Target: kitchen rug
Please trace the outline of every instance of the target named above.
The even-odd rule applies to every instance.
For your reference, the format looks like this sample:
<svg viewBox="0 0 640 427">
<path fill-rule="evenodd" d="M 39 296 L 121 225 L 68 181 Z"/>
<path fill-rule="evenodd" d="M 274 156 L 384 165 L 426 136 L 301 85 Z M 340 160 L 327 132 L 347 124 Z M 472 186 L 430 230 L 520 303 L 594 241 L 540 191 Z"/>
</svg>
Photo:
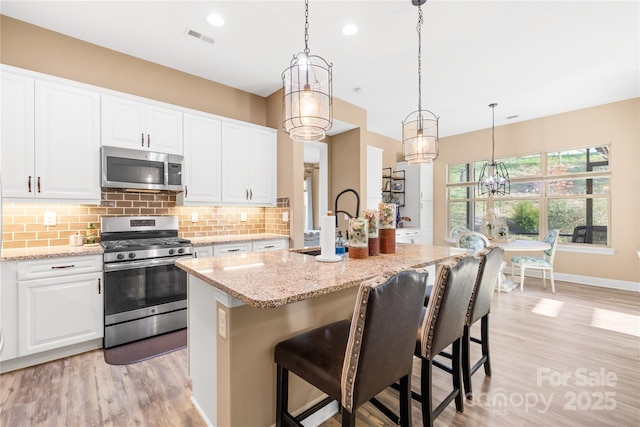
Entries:
<svg viewBox="0 0 640 427">
<path fill-rule="evenodd" d="M 158 356 L 174 351 L 186 348 L 187 344 L 187 328 L 129 343 L 106 349 L 104 349 L 104 358 L 107 363 L 113 365 L 125 365 L 140 362 Z"/>
</svg>

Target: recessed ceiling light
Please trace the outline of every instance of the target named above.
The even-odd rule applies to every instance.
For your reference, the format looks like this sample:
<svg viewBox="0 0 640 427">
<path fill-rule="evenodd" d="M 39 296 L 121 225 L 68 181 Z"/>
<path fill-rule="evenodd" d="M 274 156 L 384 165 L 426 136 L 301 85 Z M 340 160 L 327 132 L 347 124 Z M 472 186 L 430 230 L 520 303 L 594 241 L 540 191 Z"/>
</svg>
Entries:
<svg viewBox="0 0 640 427">
<path fill-rule="evenodd" d="M 224 20 L 220 15 L 213 13 L 208 15 L 206 19 L 209 24 L 215 27 L 220 27 L 224 25 Z"/>
<path fill-rule="evenodd" d="M 342 29 L 342 33 L 347 36 L 351 36 L 356 34 L 358 32 L 358 28 L 355 24 L 349 23 L 345 25 L 344 25 Z"/>
</svg>

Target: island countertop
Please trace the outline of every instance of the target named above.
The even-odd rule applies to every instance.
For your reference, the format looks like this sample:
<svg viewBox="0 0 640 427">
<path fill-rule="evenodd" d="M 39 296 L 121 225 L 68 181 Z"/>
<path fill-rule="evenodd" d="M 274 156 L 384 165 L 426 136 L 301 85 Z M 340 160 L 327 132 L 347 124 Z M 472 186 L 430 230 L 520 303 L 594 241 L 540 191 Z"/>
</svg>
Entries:
<svg viewBox="0 0 640 427">
<path fill-rule="evenodd" d="M 382 254 L 364 259 L 350 259 L 347 254 L 343 261 L 329 263 L 316 261 L 315 256 L 307 255 L 286 250 L 241 254 L 219 257 L 188 259 L 176 261 L 176 266 L 248 305 L 259 308 L 273 308 L 342 290 L 358 285 L 363 281 L 379 275 L 387 276 L 405 269 L 425 267 L 439 262 L 460 253 L 458 248 L 397 243 L 395 254 Z"/>
</svg>

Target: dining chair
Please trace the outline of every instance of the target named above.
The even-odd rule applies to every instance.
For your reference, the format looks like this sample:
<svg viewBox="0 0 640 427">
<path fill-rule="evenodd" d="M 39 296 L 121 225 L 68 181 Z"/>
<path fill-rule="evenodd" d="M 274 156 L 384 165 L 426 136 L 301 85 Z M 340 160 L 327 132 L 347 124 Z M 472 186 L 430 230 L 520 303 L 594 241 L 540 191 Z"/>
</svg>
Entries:
<svg viewBox="0 0 640 427">
<path fill-rule="evenodd" d="M 485 235 L 477 232 L 467 231 L 469 232 L 464 232 L 458 235 L 457 246 L 461 248 L 464 248 L 472 250 L 476 253 L 490 246 L 490 242 Z M 497 277 L 497 289 L 499 294 L 502 284 L 503 271 L 506 267 L 506 261 L 501 261 L 500 269 L 499 273 Z"/>
<path fill-rule="evenodd" d="M 450 237 L 454 238 L 458 238 L 457 237 L 460 233 L 465 232 L 472 231 L 465 227 L 453 227 L 450 231 Z"/>
<path fill-rule="evenodd" d="M 470 231 L 460 232 L 457 236 L 457 247 L 462 248 L 473 250 L 475 253 L 491 245 L 488 239 L 484 234 L 478 232 Z"/>
<path fill-rule="evenodd" d="M 417 331 L 420 325 L 423 308 L 422 300 L 427 282 L 427 274 L 414 271 L 403 271 L 387 279 L 381 276 L 366 281 L 360 285 L 351 322 L 347 319 L 302 333 L 277 344 L 274 351 L 274 357 L 277 367 L 276 416 L 276 426 L 291 425 L 300 425 L 305 418 L 335 400 L 341 404 L 343 426 L 355 426 L 355 414 L 359 406 L 373 398 L 373 405 L 381 407 L 375 396 L 391 385 L 399 381 L 401 390 L 399 397 L 400 415 L 395 417 L 394 422 L 403 426 L 411 426 L 411 379 Z M 289 371 L 327 394 L 327 398 L 297 416 L 293 416 L 288 409 Z"/>
<path fill-rule="evenodd" d="M 543 257 L 526 255 L 519 255 L 511 258 L 512 269 L 511 274 L 513 280 L 514 271 L 517 266 L 520 270 L 520 286 L 521 292 L 523 291 L 524 279 L 524 274 L 526 269 L 538 270 L 542 271 L 543 283 L 544 288 L 546 288 L 546 272 L 549 272 L 551 284 L 552 292 L 555 293 L 555 288 L 553 272 L 553 264 L 558 241 L 559 239 L 559 230 L 555 229 L 546 233 L 542 240 L 550 245 L 550 248 L 544 251 Z"/>
</svg>

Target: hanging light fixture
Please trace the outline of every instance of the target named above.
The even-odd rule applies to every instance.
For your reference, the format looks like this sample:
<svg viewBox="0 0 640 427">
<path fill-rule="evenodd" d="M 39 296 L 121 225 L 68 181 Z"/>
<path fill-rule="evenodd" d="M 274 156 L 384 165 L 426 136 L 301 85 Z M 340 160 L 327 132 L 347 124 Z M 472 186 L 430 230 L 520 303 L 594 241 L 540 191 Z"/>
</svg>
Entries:
<svg viewBox="0 0 640 427">
<path fill-rule="evenodd" d="M 492 122 L 492 150 L 491 163 L 485 163 L 482 167 L 478 184 L 478 190 L 481 195 L 489 193 L 492 194 L 504 195 L 510 193 L 510 178 L 506 167 L 503 162 L 495 162 L 495 108 L 498 103 L 493 103 L 488 106 L 492 108 L 492 113 L 493 117 Z"/>
<path fill-rule="evenodd" d="M 418 110 L 409 114 L 402 123 L 402 135 L 404 154 L 404 158 L 409 164 L 430 163 L 437 158 L 439 150 L 438 121 L 439 118 L 433 112 L 426 110 L 422 110 L 421 101 L 421 31 L 423 20 L 422 9 L 421 7 L 427 0 L 412 0 L 412 4 L 418 7 L 418 22 L 417 26 L 418 40 Z"/>
<path fill-rule="evenodd" d="M 283 128 L 290 136 L 292 140 L 305 142 L 322 140 L 325 136 L 325 132 L 331 128 L 333 119 L 332 100 L 332 64 L 327 63 L 322 57 L 311 55 L 308 45 L 309 38 L 308 9 L 308 0 L 305 0 L 305 50 L 294 55 L 288 68 L 282 73 L 283 85 Z"/>
</svg>

